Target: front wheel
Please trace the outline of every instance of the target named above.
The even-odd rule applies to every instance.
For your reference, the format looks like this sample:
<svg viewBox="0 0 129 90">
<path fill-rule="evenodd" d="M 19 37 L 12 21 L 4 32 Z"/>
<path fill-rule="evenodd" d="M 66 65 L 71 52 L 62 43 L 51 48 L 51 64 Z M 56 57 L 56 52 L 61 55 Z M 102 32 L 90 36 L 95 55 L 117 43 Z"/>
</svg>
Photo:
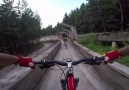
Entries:
<svg viewBox="0 0 129 90">
<path fill-rule="evenodd" d="M 65 79 L 61 79 L 60 83 L 61 81 L 61 84 L 62 90 L 69 90 L 67 88 L 67 84 L 68 84 L 66 80 Z M 75 90 L 76 90 L 76 89 L 78 86 L 79 78 L 75 78 L 74 81 Z"/>
<path fill-rule="evenodd" d="M 75 88 L 77 88 L 79 80 L 79 78 L 75 78 L 74 80 Z"/>
<path fill-rule="evenodd" d="M 61 79 L 60 83 L 61 81 L 61 84 L 62 90 L 67 90 L 66 87 L 66 80 L 65 79 Z"/>
</svg>

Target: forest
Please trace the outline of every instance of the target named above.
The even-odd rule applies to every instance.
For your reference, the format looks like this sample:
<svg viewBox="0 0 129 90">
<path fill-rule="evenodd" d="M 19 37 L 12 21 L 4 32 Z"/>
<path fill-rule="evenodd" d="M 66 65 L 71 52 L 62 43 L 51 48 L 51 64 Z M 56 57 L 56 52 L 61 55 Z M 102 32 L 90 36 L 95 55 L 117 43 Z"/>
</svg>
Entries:
<svg viewBox="0 0 129 90">
<path fill-rule="evenodd" d="M 64 23 L 75 26 L 77 30 L 78 34 L 84 34 L 92 32 L 109 32 L 128 31 L 129 29 L 129 0 L 86 0 L 86 2 L 81 4 L 80 8 L 76 8 L 69 13 L 65 13 L 63 18 L 61 23 L 59 23 L 54 27 L 50 25 L 45 28 L 40 27 L 42 26 L 41 19 L 37 12 L 33 12 L 32 9 L 27 7 L 27 5 L 28 5 L 26 0 L 18 0 L 17 4 L 15 6 L 14 3 L 15 0 L 3 0 L 3 4 L 0 4 L 0 52 L 10 53 L 12 54 L 16 54 L 19 52 L 23 52 L 29 49 L 30 48 L 32 48 L 33 44 L 37 43 L 40 37 L 46 35 L 57 34 L 61 32 L 64 27 L 60 24 Z"/>
<path fill-rule="evenodd" d="M 41 20 L 38 14 L 39 13 L 35 13 L 31 10 L 32 9 L 27 7 L 28 4 L 27 4 L 26 0 L 19 0 L 16 5 L 14 5 L 15 1 L 13 0 L 3 0 L 3 2 L 0 6 L 0 52 L 7 53 L 15 54 L 27 52 L 26 51 L 31 48 L 34 43 L 37 43 L 41 35 Z"/>
<path fill-rule="evenodd" d="M 83 33 L 94 32 L 110 32 L 125 31 L 129 30 L 129 0 L 85 0 L 88 2 L 86 3 L 82 3 L 80 7 L 73 10 L 68 14 L 69 13 L 65 13 L 65 15 L 63 19 L 63 23 L 66 23 L 71 25 L 76 26 L 77 30 L 77 32 L 83 34 Z"/>
</svg>

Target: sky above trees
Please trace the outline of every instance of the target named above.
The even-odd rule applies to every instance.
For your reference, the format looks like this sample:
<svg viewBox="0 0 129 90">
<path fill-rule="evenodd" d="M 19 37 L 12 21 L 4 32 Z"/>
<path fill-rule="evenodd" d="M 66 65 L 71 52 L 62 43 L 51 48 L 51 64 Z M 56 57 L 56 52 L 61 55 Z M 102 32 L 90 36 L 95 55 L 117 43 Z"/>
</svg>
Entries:
<svg viewBox="0 0 129 90">
<path fill-rule="evenodd" d="M 70 11 L 76 9 L 77 7 L 79 8 L 82 3 L 86 3 L 86 0 L 32 0 L 34 1 L 30 0 L 27 0 L 28 6 L 30 8 L 35 12 L 38 13 L 41 18 L 42 22 L 42 27 L 47 27 L 48 25 L 52 25 L 54 27 L 57 23 L 58 22 L 62 22 L 63 16 L 64 18 L 65 13 L 70 13 Z M 2 0 L 0 0 L 0 3 L 2 3 Z M 13 0 L 16 2 L 19 0 Z"/>
<path fill-rule="evenodd" d="M 65 13 L 69 13 L 69 12 L 77 7 L 79 8 L 82 3 L 86 3 L 86 0 L 32 0 L 34 1 L 30 0 L 27 0 L 28 4 L 28 5 L 33 11 L 37 11 L 40 16 L 42 20 L 42 23 L 43 27 L 47 27 L 49 25 L 55 26 L 57 23 L 58 22 L 62 22 L 62 20 L 64 16 Z"/>
</svg>

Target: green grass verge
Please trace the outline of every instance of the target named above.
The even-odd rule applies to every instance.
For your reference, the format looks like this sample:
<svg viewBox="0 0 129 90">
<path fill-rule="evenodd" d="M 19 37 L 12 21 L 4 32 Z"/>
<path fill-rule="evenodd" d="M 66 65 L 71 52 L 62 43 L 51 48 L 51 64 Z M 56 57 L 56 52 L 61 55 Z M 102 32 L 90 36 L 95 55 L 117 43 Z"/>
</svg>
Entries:
<svg viewBox="0 0 129 90">
<path fill-rule="evenodd" d="M 100 53 L 98 54 L 104 55 L 105 52 L 111 51 L 116 49 L 118 48 L 112 48 L 111 46 L 107 45 L 103 45 L 99 42 L 95 41 L 95 37 L 92 35 L 89 37 L 84 37 L 79 39 L 78 42 L 79 43 L 84 46 L 94 51 Z M 125 56 L 127 57 L 124 57 L 116 61 L 118 62 L 129 67 L 129 56 Z"/>
</svg>

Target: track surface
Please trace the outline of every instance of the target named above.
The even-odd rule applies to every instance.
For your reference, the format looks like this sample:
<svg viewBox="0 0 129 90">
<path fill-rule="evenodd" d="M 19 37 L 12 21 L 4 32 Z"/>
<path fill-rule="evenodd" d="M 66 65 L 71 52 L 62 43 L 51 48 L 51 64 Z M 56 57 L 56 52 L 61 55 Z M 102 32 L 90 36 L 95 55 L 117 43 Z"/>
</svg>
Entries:
<svg viewBox="0 0 129 90">
<path fill-rule="evenodd" d="M 76 66 L 74 66 L 74 75 L 79 78 L 79 82 L 78 85 L 77 90 L 129 90 L 129 79 L 123 76 L 117 72 L 104 65 L 96 66 L 92 66 L 84 64 L 80 64 Z M 34 90 L 61 90 L 60 78 L 62 71 L 56 71 L 48 70 L 41 79 L 40 83 L 38 84 Z M 65 48 L 63 45 L 63 43 L 62 41 L 61 47 L 59 51 L 55 57 L 54 59 L 57 60 L 63 60 L 68 58 L 72 58 L 73 60 L 77 60 L 82 58 L 82 57 L 75 47 L 69 42 L 68 44 L 68 48 L 66 51 Z M 52 67 L 55 69 L 58 69 L 58 67 L 56 66 Z"/>
<path fill-rule="evenodd" d="M 112 69 L 107 66 L 103 64 L 102 64 L 99 66 L 92 66 L 84 64 L 80 64 L 78 65 L 73 67 L 74 69 L 74 74 L 75 78 L 79 78 L 79 82 L 78 85 L 77 90 L 129 90 L 129 78 Z M 60 77 L 62 73 L 62 71 L 54 71 L 47 69 L 49 70 L 42 70 L 37 68 L 33 70 L 19 82 L 9 89 L 0 89 L 1 90 L 61 90 Z M 73 60 L 77 60 L 83 57 L 77 50 L 71 42 L 68 42 L 68 48 L 66 51 L 62 41 L 61 46 L 57 54 L 54 59 L 57 60 L 63 60 L 68 58 L 72 58 Z M 5 75 L 0 75 L 1 76 L 2 76 L 6 79 L 4 79 L 1 77 L 0 81 L 1 85 L 5 85 L 4 86 L 12 83 L 10 82 L 14 82 L 18 79 L 15 78 L 14 80 L 11 76 L 14 74 L 11 75 L 7 75 L 9 74 Z M 36 52 L 36 55 L 32 55 L 35 60 L 37 60 L 36 57 L 38 55 L 42 56 L 42 54 Z M 58 69 L 60 69 L 56 66 L 55 66 L 51 68 Z M 15 70 L 13 74 L 17 73 L 19 72 Z M 26 68 L 22 68 L 22 69 L 26 71 Z M 9 71 L 13 73 L 12 70 L 9 70 Z M 20 73 L 25 73 L 23 72 L 18 73 L 22 76 Z M 19 75 L 15 75 L 15 77 L 17 76 Z M 3 72 L 2 74 L 4 74 Z M 40 58 L 39 59 L 40 61 Z M 9 83 L 6 83 L 7 82 Z M 0 86 L 1 87 L 3 86 Z"/>
</svg>

